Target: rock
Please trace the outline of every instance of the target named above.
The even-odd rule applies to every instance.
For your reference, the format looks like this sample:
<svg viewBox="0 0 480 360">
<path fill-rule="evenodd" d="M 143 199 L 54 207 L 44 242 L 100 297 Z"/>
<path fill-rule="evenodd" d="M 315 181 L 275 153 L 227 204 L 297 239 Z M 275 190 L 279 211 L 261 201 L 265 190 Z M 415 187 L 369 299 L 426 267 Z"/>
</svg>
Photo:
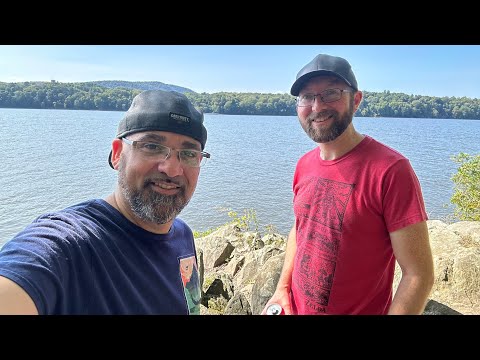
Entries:
<svg viewBox="0 0 480 360">
<path fill-rule="evenodd" d="M 433 300 L 428 300 L 427 304 L 423 313 L 423 315 L 462 315 L 461 313 L 452 309 L 447 306 Z"/>
<path fill-rule="evenodd" d="M 287 238 L 279 234 L 268 234 L 262 237 L 258 233 L 242 230 L 237 226 L 229 224 L 206 236 L 195 240 L 199 257 L 199 270 L 201 270 L 202 288 L 202 303 L 201 314 L 259 315 L 274 292 L 283 266 Z M 425 315 L 441 315 L 480 314 L 480 222 L 463 221 L 452 224 L 447 224 L 439 220 L 429 220 L 427 222 L 434 261 L 435 282 L 424 312 Z M 397 263 L 396 265 L 393 288 L 395 292 L 401 277 L 401 271 Z"/>
</svg>

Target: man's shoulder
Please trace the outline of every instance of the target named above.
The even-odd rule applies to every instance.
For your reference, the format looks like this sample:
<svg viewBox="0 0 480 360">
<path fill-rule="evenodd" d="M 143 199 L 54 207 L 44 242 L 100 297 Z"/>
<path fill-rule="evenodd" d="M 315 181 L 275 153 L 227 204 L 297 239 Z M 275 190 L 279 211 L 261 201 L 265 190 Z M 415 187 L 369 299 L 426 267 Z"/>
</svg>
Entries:
<svg viewBox="0 0 480 360">
<path fill-rule="evenodd" d="M 65 231 L 72 231 L 74 228 L 78 230 L 83 227 L 91 227 L 92 221 L 96 223 L 103 218 L 109 218 L 110 216 L 108 205 L 102 199 L 93 199 L 72 205 L 62 209 L 45 213 L 37 217 L 27 228 L 36 228 L 40 230 L 42 228 L 49 228 L 51 233 L 62 233 Z"/>
<path fill-rule="evenodd" d="M 174 220 L 174 227 L 177 229 L 183 231 L 181 232 L 186 232 L 192 234 L 194 234 L 193 233 L 189 225 L 183 220 L 179 217 L 176 217 Z"/>
<path fill-rule="evenodd" d="M 366 137 L 370 140 L 367 146 L 368 146 L 370 152 L 380 157 L 384 157 L 400 159 L 406 159 L 406 158 L 401 152 L 394 148 L 369 136 Z"/>
<path fill-rule="evenodd" d="M 302 162 L 303 161 L 308 160 L 315 157 L 319 152 L 319 147 L 317 146 L 315 147 L 301 155 L 299 159 L 298 158 L 298 162 Z"/>
</svg>

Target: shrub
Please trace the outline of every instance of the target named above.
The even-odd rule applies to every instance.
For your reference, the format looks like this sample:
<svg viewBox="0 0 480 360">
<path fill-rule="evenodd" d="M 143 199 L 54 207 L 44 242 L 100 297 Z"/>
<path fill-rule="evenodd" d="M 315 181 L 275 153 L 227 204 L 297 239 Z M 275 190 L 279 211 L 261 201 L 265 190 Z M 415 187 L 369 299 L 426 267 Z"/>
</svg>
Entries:
<svg viewBox="0 0 480 360">
<path fill-rule="evenodd" d="M 452 160 L 460 164 L 456 174 L 452 178 L 455 185 L 453 194 L 451 198 L 451 203 L 456 205 L 455 212 L 455 216 L 461 220 L 472 221 L 480 221 L 480 155 L 470 155 L 465 153 L 461 153 L 452 157 Z"/>
</svg>

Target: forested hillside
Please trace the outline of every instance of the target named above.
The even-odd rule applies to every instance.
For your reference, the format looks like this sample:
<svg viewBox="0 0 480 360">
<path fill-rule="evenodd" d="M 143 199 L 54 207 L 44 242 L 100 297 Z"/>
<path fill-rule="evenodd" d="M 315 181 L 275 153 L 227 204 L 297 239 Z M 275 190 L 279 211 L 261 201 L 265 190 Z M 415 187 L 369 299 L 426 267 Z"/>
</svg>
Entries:
<svg viewBox="0 0 480 360">
<path fill-rule="evenodd" d="M 175 90 L 183 93 L 192 100 L 195 105 L 206 113 L 230 114 L 235 115 L 295 115 L 295 98 L 287 93 L 281 94 L 253 93 L 236 93 L 222 92 L 210 94 L 206 93 L 197 93 L 189 89 L 157 82 L 102 81 L 79 83 L 61 83 L 54 81 L 50 82 L 32 82 L 10 83 L 0 82 L 0 108 L 66 109 L 101 110 L 126 111 L 135 95 L 144 90 L 156 89 L 169 90 Z M 449 97 L 434 97 L 418 95 L 411 95 L 400 93 L 363 91 L 364 98 L 355 116 L 362 117 L 392 117 L 454 119 L 480 119 L 480 99 Z"/>
<path fill-rule="evenodd" d="M 89 82 L 88 84 L 98 85 L 103 87 L 110 88 L 120 88 L 140 90 L 155 90 L 176 91 L 181 93 L 192 92 L 194 91 L 187 88 L 155 81 L 143 82 L 134 82 L 114 80 L 109 80 L 107 81 L 99 81 Z"/>
</svg>

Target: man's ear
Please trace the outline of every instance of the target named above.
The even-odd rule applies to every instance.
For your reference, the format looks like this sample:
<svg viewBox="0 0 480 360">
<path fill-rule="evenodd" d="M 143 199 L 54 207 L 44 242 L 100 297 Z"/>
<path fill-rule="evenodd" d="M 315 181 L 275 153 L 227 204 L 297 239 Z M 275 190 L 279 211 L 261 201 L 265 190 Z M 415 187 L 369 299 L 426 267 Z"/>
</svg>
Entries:
<svg viewBox="0 0 480 360">
<path fill-rule="evenodd" d="M 361 91 L 357 91 L 354 96 L 354 112 L 356 112 L 356 111 L 360 105 L 363 97 L 363 93 Z"/>
<path fill-rule="evenodd" d="M 114 139 L 112 142 L 112 156 L 111 158 L 112 166 L 113 164 L 115 171 L 116 169 L 117 171 L 123 144 L 121 140 L 122 139 Z"/>
</svg>

